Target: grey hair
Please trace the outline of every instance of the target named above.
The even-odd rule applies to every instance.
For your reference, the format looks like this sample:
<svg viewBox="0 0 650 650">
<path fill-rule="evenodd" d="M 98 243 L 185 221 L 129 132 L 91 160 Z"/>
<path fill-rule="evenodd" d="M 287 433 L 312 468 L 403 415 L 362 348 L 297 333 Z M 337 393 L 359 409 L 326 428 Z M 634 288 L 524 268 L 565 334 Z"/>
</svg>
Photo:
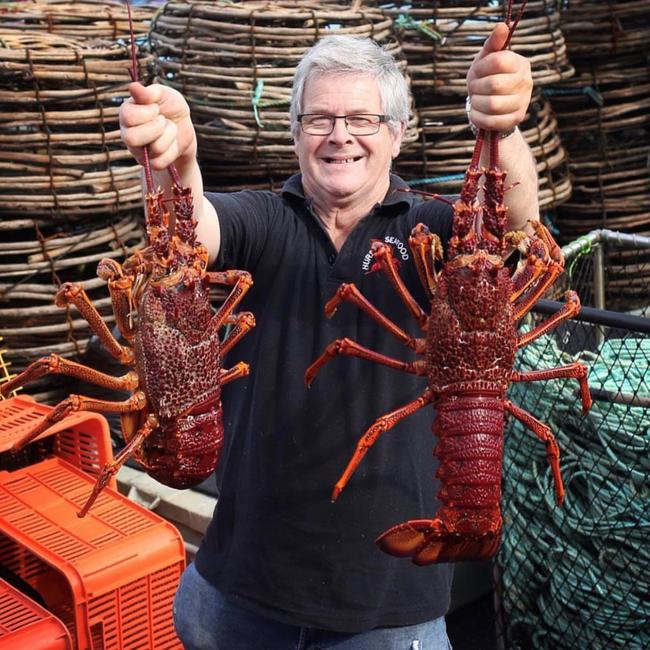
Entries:
<svg viewBox="0 0 650 650">
<path fill-rule="evenodd" d="M 298 116 L 302 111 L 302 99 L 306 81 L 313 76 L 329 74 L 362 74 L 375 79 L 378 85 L 381 102 L 381 109 L 387 117 L 389 130 L 394 133 L 398 131 L 401 123 L 407 124 L 410 116 L 410 95 L 408 83 L 400 71 L 393 56 L 371 39 L 346 35 L 332 35 L 324 37 L 308 50 L 297 66 L 293 82 L 290 110 L 291 129 L 292 135 L 297 136 L 299 132 Z"/>
</svg>

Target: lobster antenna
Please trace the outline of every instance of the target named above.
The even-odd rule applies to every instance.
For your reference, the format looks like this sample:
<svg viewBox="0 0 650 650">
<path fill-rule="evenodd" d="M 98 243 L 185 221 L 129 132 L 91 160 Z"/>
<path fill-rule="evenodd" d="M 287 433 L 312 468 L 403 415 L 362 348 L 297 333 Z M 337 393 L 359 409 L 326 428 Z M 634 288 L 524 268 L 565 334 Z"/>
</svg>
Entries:
<svg viewBox="0 0 650 650">
<path fill-rule="evenodd" d="M 130 76 L 132 82 L 138 81 L 138 71 L 134 30 L 130 2 L 127 0 L 126 1 L 130 34 L 131 52 L 131 65 Z M 154 190 L 154 185 L 148 151 L 146 145 L 143 149 L 143 165 L 147 190 L 148 194 L 153 194 Z"/>
<path fill-rule="evenodd" d="M 454 201 L 448 199 L 444 196 L 439 194 L 411 188 L 409 187 L 400 187 L 395 190 L 397 192 L 412 193 L 428 197 L 432 199 L 440 201 L 452 206 L 454 205 Z"/>
<path fill-rule="evenodd" d="M 509 28 L 509 34 L 505 44 L 502 49 L 507 49 L 509 46 L 513 35 L 515 30 L 519 23 L 522 17 L 527 4 L 527 0 L 522 0 L 517 16 L 512 24 L 510 22 L 512 18 L 512 10 L 513 0 L 509 0 L 507 11 L 506 19 L 506 23 Z"/>
<path fill-rule="evenodd" d="M 513 0 L 509 0 L 507 8 L 505 21 L 508 26 L 509 32 L 507 39 L 501 50 L 505 50 L 509 47 L 514 33 L 524 13 L 528 0 L 522 0 L 519 10 L 513 22 L 512 22 L 512 14 Z M 498 166 L 498 137 L 491 133 L 490 138 L 490 166 Z"/>
</svg>

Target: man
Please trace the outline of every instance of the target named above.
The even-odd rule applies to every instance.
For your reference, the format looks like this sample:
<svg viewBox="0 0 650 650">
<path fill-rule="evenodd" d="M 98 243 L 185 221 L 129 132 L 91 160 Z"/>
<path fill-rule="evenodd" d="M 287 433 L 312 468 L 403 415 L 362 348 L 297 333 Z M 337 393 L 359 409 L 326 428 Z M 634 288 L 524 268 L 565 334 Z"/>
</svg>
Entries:
<svg viewBox="0 0 650 650">
<path fill-rule="evenodd" d="M 392 58 L 370 41 L 337 35 L 318 42 L 297 66 L 291 110 L 292 132 L 301 173 L 288 180 L 280 197 L 268 191 L 205 195 L 196 155 L 196 138 L 185 100 L 176 91 L 160 86 L 131 85 L 132 100 L 123 104 L 120 115 L 123 140 L 137 158 L 147 144 L 154 170 L 164 170 L 172 161 L 194 192 L 199 236 L 218 267 L 249 269 L 255 282 L 242 307 L 254 312 L 258 326 L 236 348 L 237 359 L 251 363 L 251 376 L 226 388 L 223 395 L 227 439 L 219 470 L 219 503 L 195 561 L 184 574 L 175 603 L 175 624 L 185 647 L 237 649 L 333 648 L 348 650 L 450 647 L 443 622 L 450 596 L 451 568 L 446 564 L 423 567 L 381 553 L 371 541 L 377 534 L 406 519 L 431 516 L 437 508 L 431 409 L 423 409 L 399 424 L 372 448 L 335 505 L 330 502 L 331 491 L 365 429 L 378 417 L 422 393 L 424 381 L 360 359 L 340 357 L 324 368 L 310 390 L 303 383 L 304 371 L 331 340 L 347 336 L 382 354 L 407 359 L 410 352 L 352 305 L 342 305 L 332 320 L 325 319 L 322 307 L 342 282 L 354 282 L 371 302 L 413 335 L 419 330 L 382 273 L 368 273 L 371 238 L 392 242 L 403 260 L 399 270 L 413 294 L 425 300 L 406 243 L 412 227 L 422 220 L 446 242 L 451 232 L 451 211 L 445 203 L 419 200 L 395 189 L 406 185 L 389 171 L 398 152 L 408 116 L 408 89 Z M 516 125 L 524 118 L 533 84 L 528 61 L 509 51 L 500 51 L 507 37 L 506 25 L 498 25 L 467 73 L 473 125 L 501 132 L 501 165 L 517 185 L 507 193 L 511 229 L 525 228 L 528 219 L 537 218 L 537 182 L 534 161 Z M 159 183 L 168 186 L 166 174 L 158 174 Z"/>
</svg>

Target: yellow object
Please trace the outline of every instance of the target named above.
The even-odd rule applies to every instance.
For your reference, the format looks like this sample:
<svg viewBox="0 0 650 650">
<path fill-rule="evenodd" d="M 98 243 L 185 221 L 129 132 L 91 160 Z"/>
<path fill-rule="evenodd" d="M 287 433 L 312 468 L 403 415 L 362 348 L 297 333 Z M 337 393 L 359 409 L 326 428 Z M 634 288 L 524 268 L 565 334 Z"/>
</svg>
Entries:
<svg viewBox="0 0 650 650">
<path fill-rule="evenodd" d="M 5 383 L 16 375 L 10 373 L 9 370 L 10 362 L 6 362 L 4 358 L 3 354 L 7 351 L 6 348 L 0 347 L 0 384 Z M 19 389 L 15 389 L 17 390 L 12 391 L 9 396 L 16 396 Z M 1 394 L 0 396 L 0 400 L 5 399 Z M 3 339 L 0 336 L 0 343 Z"/>
</svg>

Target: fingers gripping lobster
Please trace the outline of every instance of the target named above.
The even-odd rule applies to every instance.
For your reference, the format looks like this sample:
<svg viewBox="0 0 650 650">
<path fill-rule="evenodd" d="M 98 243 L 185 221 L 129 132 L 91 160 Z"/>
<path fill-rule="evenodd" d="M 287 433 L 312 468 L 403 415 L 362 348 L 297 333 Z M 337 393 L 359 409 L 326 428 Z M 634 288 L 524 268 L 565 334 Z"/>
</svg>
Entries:
<svg viewBox="0 0 650 650">
<path fill-rule="evenodd" d="M 63 309 L 73 303 L 110 353 L 130 370 L 121 377 L 115 377 L 52 354 L 33 363 L 22 373 L 0 386 L 3 396 L 48 373 L 67 375 L 110 389 L 132 392 L 131 398 L 117 402 L 71 394 L 14 444 L 15 449 L 23 447 L 70 413 L 87 410 L 121 414 L 121 424 L 126 445 L 102 470 L 91 494 L 78 515 L 84 516 L 110 479 L 130 456 L 134 456 L 154 479 L 174 488 L 188 488 L 206 479 L 215 469 L 223 443 L 221 386 L 248 373 L 248 364 L 240 363 L 229 369 L 222 368 L 222 357 L 255 323 L 252 313 L 232 314 L 252 284 L 251 275 L 244 271 L 207 272 L 208 252 L 196 239 L 191 189 L 183 187 L 175 167 L 169 167 L 173 190 L 174 234 L 170 233 L 170 216 L 161 190 L 155 188 L 146 149 L 142 157 L 147 190 L 145 195 L 147 247 L 134 253 L 121 264 L 111 259 L 102 259 L 98 266 L 98 275 L 108 283 L 116 324 L 126 344 L 116 340 L 79 283 L 65 283 L 59 289 L 54 302 Z M 230 293 L 216 312 L 211 308 L 209 290 L 213 284 L 231 287 Z M 225 323 L 231 326 L 228 336 L 221 342 L 219 332 Z M 133 74 L 135 79 L 136 64 L 134 47 Z"/>
<path fill-rule="evenodd" d="M 325 363 L 338 354 L 355 356 L 427 378 L 427 389 L 411 402 L 377 419 L 360 439 L 355 452 L 333 490 L 332 500 L 337 499 L 363 458 L 380 435 L 417 410 L 431 404 L 436 410 L 433 431 L 438 440 L 434 453 L 440 463 L 436 474 L 442 484 L 438 496 L 442 505 L 431 519 L 415 519 L 396 525 L 380 535 L 376 542 L 385 553 L 410 558 L 416 564 L 492 558 L 498 549 L 502 524 L 500 508 L 503 429 L 506 412 L 520 421 L 544 443 L 554 479 L 556 502 L 561 505 L 565 494 L 559 467 L 559 448 L 549 427 L 505 397 L 510 383 L 574 377 L 579 382 L 583 412 L 592 406 L 586 367 L 578 362 L 554 369 L 523 372 L 514 371 L 515 351 L 546 333 L 581 309 L 577 294 L 569 291 L 563 308 L 525 334 L 517 333 L 517 323 L 561 274 L 564 264 L 560 249 L 542 223 L 532 222 L 533 234 L 506 230 L 505 173 L 498 166 L 499 134 L 480 131 L 459 199 L 454 204 L 452 235 L 444 264 L 441 242 L 421 223 L 413 229 L 409 242 L 420 279 L 431 302 L 428 314 L 421 308 L 401 280 L 391 246 L 381 241 L 372 242 L 373 269 L 382 269 L 425 335 L 415 339 L 373 306 L 353 284 L 342 284 L 324 308 L 330 318 L 342 301 L 353 302 L 422 358 L 409 363 L 379 354 L 348 339 L 334 340 L 306 371 L 305 380 L 309 385 Z M 504 256 L 515 247 L 520 252 L 521 262 L 513 274 L 504 263 Z M 479 169 L 480 154 L 487 138 L 489 142 L 489 167 Z M 477 201 L 481 177 L 484 181 L 482 206 Z"/>
</svg>

